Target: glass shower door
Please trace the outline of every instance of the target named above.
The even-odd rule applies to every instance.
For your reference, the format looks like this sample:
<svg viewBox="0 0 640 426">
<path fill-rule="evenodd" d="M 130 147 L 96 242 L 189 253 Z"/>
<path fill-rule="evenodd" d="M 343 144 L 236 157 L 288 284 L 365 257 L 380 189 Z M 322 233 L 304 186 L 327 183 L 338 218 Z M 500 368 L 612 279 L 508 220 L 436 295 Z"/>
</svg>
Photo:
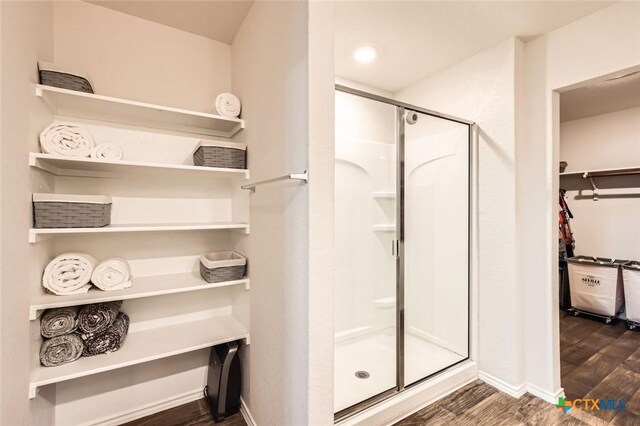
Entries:
<svg viewBox="0 0 640 426">
<path fill-rule="evenodd" d="M 396 217 L 397 107 L 386 103 L 338 91 L 336 95 L 335 188 L 335 327 L 334 411 L 339 412 L 376 396 L 396 389 L 396 258 L 391 245 L 396 239 Z"/>
<path fill-rule="evenodd" d="M 404 276 L 403 294 L 399 298 L 404 317 L 403 362 L 403 385 L 407 386 L 467 358 L 469 353 L 468 333 L 469 316 L 469 145 L 470 127 L 466 124 L 413 111 L 406 110 L 404 120 L 404 153 L 401 173 L 403 190 L 401 202 L 403 206 L 401 248 Z"/>
</svg>

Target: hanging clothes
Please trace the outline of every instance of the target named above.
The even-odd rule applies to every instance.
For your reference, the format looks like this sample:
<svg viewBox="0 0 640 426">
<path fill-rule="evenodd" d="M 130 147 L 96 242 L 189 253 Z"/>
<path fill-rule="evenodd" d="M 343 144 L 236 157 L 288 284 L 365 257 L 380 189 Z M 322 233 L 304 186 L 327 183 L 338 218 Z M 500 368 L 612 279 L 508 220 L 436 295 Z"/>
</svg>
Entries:
<svg viewBox="0 0 640 426">
<path fill-rule="evenodd" d="M 566 197 L 566 191 L 560 188 L 559 195 L 559 204 L 560 208 L 559 213 L 559 224 L 560 238 L 562 242 L 560 246 L 561 252 L 564 245 L 564 259 L 574 257 L 575 241 L 570 225 L 570 219 L 573 219 L 573 215 L 567 204 Z"/>
<path fill-rule="evenodd" d="M 568 269 L 567 259 L 574 256 L 575 240 L 570 225 L 570 220 L 574 217 L 568 206 L 566 199 L 566 191 L 560 188 L 559 197 L 559 287 L 559 294 L 560 308 L 565 311 L 572 310 L 571 302 Z"/>
</svg>

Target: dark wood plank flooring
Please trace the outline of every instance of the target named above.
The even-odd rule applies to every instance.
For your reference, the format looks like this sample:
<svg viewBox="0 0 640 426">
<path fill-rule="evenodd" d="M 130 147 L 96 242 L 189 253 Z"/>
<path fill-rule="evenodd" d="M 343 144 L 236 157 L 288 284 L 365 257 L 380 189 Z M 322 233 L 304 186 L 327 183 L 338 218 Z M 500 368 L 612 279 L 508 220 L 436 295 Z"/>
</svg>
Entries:
<svg viewBox="0 0 640 426">
<path fill-rule="evenodd" d="M 219 423 L 214 423 L 204 398 L 199 400 L 189 403 L 148 416 L 125 424 L 125 426 L 210 426 L 214 425 L 219 426 L 248 426 L 240 413 L 231 416 Z"/>
<path fill-rule="evenodd" d="M 478 380 L 401 421 L 396 426 L 446 425 L 489 426 L 546 426 L 619 425 L 640 426 L 640 333 L 626 330 L 623 323 L 609 325 L 561 313 L 560 323 L 562 383 L 568 399 L 587 398 L 626 398 L 626 411 L 583 411 L 572 409 L 566 414 L 556 407 L 529 394 L 517 399 L 505 394 Z M 211 418 L 204 399 L 187 404 L 125 424 L 129 426 L 206 426 L 215 424 Z M 247 426 L 240 413 L 216 425 L 220 426 Z"/>
<path fill-rule="evenodd" d="M 470 426 L 483 425 L 515 426 L 526 425 L 588 425 L 592 426 L 609 425 L 640 426 L 640 333 L 627 330 L 622 322 L 614 325 L 608 325 L 587 319 L 561 313 L 560 323 L 561 353 L 561 379 L 567 399 L 590 398 L 625 398 L 627 409 L 623 411 L 583 411 L 572 409 L 566 414 L 556 407 L 529 394 L 517 400 L 479 381 L 472 383 L 428 407 L 399 422 L 395 426 L 448 425 Z"/>
</svg>

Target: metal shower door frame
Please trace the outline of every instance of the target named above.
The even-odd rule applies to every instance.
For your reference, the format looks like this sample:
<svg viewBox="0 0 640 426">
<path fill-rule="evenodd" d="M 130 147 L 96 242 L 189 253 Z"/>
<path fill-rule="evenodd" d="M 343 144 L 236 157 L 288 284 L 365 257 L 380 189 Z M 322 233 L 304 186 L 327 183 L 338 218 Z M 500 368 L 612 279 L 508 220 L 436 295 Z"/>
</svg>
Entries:
<svg viewBox="0 0 640 426">
<path fill-rule="evenodd" d="M 397 154 L 396 165 L 396 233 L 395 249 L 396 265 L 396 387 L 369 398 L 334 414 L 334 421 L 338 422 L 358 413 L 410 388 L 423 383 L 434 376 L 452 368 L 470 358 L 469 352 L 471 348 L 471 306 L 470 302 L 472 271 L 472 217 L 471 210 L 474 202 L 473 198 L 473 179 L 471 171 L 473 170 L 473 142 L 475 122 L 441 113 L 339 84 L 336 84 L 334 90 L 395 106 L 397 111 L 396 118 Z M 405 330 L 405 276 L 404 272 L 405 260 L 404 236 L 405 230 L 404 204 L 405 188 L 405 116 L 407 110 L 462 124 L 468 126 L 468 205 L 469 216 L 467 229 L 468 249 L 468 265 L 469 263 L 467 298 L 468 309 L 467 313 L 468 327 L 468 350 L 467 357 L 459 361 L 406 386 L 404 382 L 405 358 L 404 334 Z"/>
</svg>

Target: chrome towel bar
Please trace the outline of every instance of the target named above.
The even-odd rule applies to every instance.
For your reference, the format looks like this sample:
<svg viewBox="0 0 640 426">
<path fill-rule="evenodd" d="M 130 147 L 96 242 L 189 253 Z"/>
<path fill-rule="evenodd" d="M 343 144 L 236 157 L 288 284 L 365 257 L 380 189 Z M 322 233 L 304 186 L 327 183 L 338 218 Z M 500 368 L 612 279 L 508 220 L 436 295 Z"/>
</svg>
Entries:
<svg viewBox="0 0 640 426">
<path fill-rule="evenodd" d="M 285 180 L 300 180 L 307 184 L 309 180 L 308 171 L 306 170 L 301 173 L 292 173 L 285 175 L 264 180 L 254 182 L 246 184 L 241 186 L 241 189 L 250 190 L 255 193 L 256 186 L 274 182 Z"/>
</svg>

